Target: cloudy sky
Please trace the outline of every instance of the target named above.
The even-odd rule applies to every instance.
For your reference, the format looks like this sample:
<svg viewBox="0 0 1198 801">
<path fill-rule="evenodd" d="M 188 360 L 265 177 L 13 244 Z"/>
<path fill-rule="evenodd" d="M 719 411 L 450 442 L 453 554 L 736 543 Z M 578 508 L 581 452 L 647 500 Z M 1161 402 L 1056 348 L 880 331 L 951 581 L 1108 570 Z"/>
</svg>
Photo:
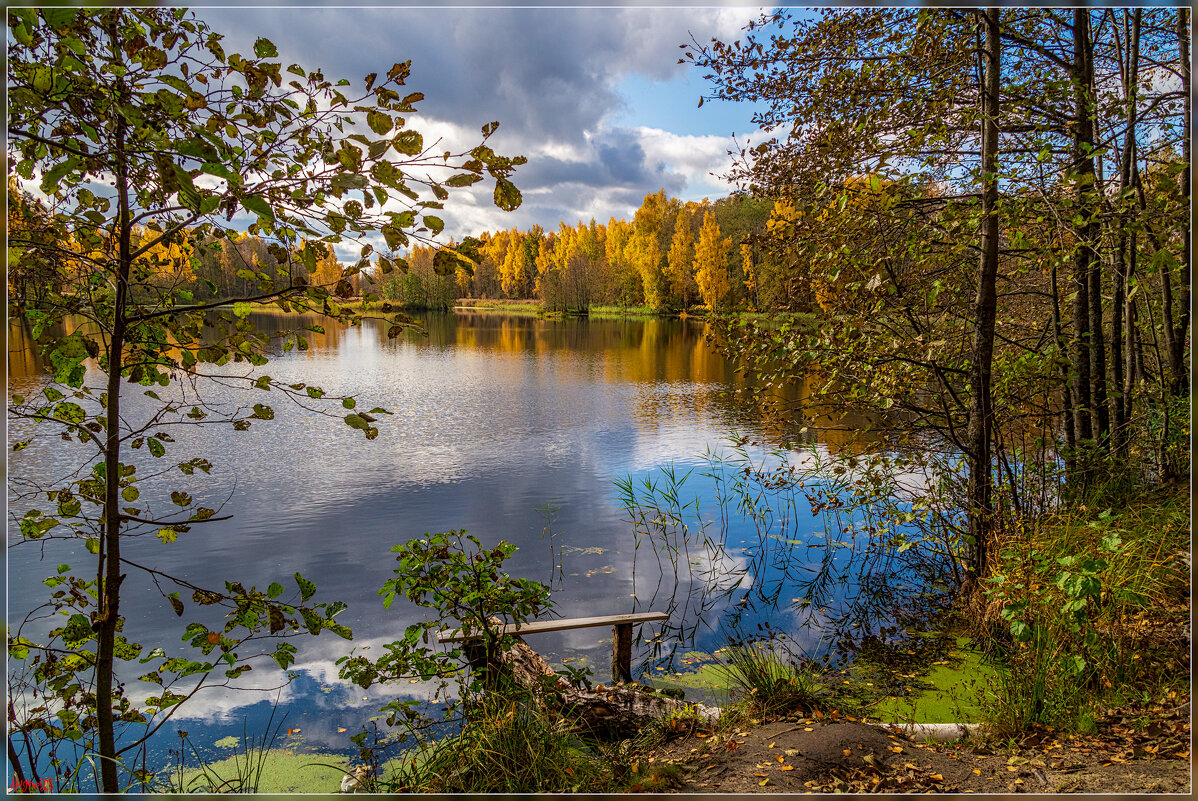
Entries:
<svg viewBox="0 0 1198 801">
<path fill-rule="evenodd" d="M 522 208 L 511 214 L 493 208 L 489 190 L 453 193 L 445 211 L 446 234 L 455 237 L 501 228 L 556 227 L 559 222 L 630 216 L 646 194 L 664 188 L 670 195 L 688 200 L 723 196 L 731 189 L 716 176 L 726 170 L 734 138 L 752 138 L 750 105 L 697 102 L 706 85 L 697 69 L 677 63 L 683 41 L 737 38 L 743 25 L 760 13 L 756 8 L 547 8 L 274 8 L 201 8 L 196 13 L 225 36 L 226 52 L 250 52 L 258 35 L 276 43 L 281 61 L 321 69 L 329 79 L 348 78 L 358 85 L 365 74 L 385 71 L 395 62 L 412 59 L 408 88 L 426 94 L 410 123 L 424 134 L 426 143 L 440 135 L 448 146 L 476 144 L 481 125 L 496 119 L 502 125 L 490 144 L 502 155 L 524 154 L 530 160 L 514 177 L 525 198 Z"/>
</svg>

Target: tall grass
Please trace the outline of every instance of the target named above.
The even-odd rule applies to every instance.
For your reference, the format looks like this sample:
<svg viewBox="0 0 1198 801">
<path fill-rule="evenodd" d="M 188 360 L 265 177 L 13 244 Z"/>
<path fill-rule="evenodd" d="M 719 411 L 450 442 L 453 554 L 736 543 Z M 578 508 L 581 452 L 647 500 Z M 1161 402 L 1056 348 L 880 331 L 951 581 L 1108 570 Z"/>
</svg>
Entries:
<svg viewBox="0 0 1198 801">
<path fill-rule="evenodd" d="M 989 603 L 981 619 L 989 627 L 998 677 L 990 704 L 991 724 L 1011 734 L 1039 725 L 1069 728 L 1083 727 L 1105 706 L 1149 701 L 1171 685 L 1188 682 L 1188 645 L 1170 636 L 1188 616 L 1189 576 L 1179 555 L 1189 551 L 1190 529 L 1187 492 L 1142 499 L 1119 511 L 1095 511 L 1082 505 L 1039 517 L 1007 535 L 993 574 L 984 582 Z"/>
<path fill-rule="evenodd" d="M 278 705 L 276 700 L 266 725 L 264 736 L 260 738 L 249 734 L 248 725 L 244 720 L 240 745 L 227 760 L 222 760 L 219 769 L 203 758 L 185 732 L 180 732 L 181 744 L 178 754 L 179 762 L 163 789 L 167 792 L 254 793 L 261 791 L 262 779 L 271 750 L 277 741 L 286 716 L 275 721 Z M 195 767 L 188 768 L 186 764 L 186 748 L 190 750 L 196 761 Z"/>
<path fill-rule="evenodd" d="M 466 793 L 600 792 L 615 789 L 616 764 L 595 744 L 586 742 L 572 731 L 568 721 L 554 718 L 539 704 L 491 693 L 479 701 L 459 734 L 435 742 L 402 760 L 392 772 L 391 779 L 382 783 L 385 788 L 403 792 Z"/>
<path fill-rule="evenodd" d="M 830 691 L 808 667 L 783 659 L 768 643 L 760 642 L 749 644 L 734 644 L 725 649 L 721 663 L 714 668 L 727 682 L 742 711 L 752 717 L 763 717 L 792 711 L 809 712 L 830 699 Z"/>
</svg>

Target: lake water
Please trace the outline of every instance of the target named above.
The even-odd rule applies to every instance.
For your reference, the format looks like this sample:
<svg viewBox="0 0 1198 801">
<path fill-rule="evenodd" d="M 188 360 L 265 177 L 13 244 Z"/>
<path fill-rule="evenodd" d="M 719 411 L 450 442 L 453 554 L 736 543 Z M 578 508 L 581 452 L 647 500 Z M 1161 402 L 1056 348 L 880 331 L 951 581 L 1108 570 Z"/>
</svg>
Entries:
<svg viewBox="0 0 1198 801">
<path fill-rule="evenodd" d="M 215 403 L 274 402 L 276 417 L 239 434 L 227 426 L 181 430 L 169 453 L 173 460 L 202 455 L 213 463 L 212 473 L 178 484 L 231 520 L 197 526 L 169 546 L 149 535 L 129 541 L 125 556 L 200 585 L 288 583 L 297 570 L 318 585 L 318 600 L 344 600 L 350 607 L 337 619 L 354 630 L 353 644 L 325 634 L 296 640 L 298 680 L 267 693 L 243 687 L 280 687 L 283 678 L 268 660 L 243 677 L 242 688 L 207 689 L 185 704 L 159 736 L 158 757 L 179 743 L 174 730 L 184 728 L 199 745 L 263 724 L 276 701 L 298 745 L 335 750 L 351 748 L 347 738 L 396 695 L 420 694 L 422 686 L 356 688 L 338 680 L 335 660 L 353 647 L 370 656 L 425 612 L 398 602 L 385 611 L 375 590 L 391 575 L 394 545 L 429 532 L 465 528 L 488 544 L 503 538 L 519 546 L 508 572 L 552 584 L 556 613 L 568 617 L 653 610 L 672 613 L 668 626 L 643 629 L 634 656 L 634 670 L 671 672 L 687 650 L 713 652 L 733 637 L 767 628 L 788 633 L 810 651 L 827 650 L 826 633 L 810 625 L 842 599 L 843 590 L 826 588 L 812 598 L 802 582 L 829 553 L 823 543 L 849 538 L 793 498 L 753 519 L 715 504 L 736 471 L 712 468 L 704 454 L 713 449 L 735 454 L 726 440 L 734 431 L 765 442 L 807 442 L 815 455 L 862 448 L 862 442 L 843 432 L 818 437 L 797 418 L 785 429 L 761 423 L 760 400 L 743 377 L 706 342 L 704 323 L 692 320 L 542 320 L 533 317 L 459 313 L 421 317 L 428 335 L 388 339 L 375 323 L 310 335 L 311 350 L 280 355 L 262 370 L 276 379 L 319 385 L 329 394 L 355 393 L 361 408 L 383 407 L 377 440 L 368 441 L 342 423 L 339 403 L 328 418 L 293 406 L 278 396 L 207 386 L 203 394 Z M 65 561 L 86 572 L 90 559 L 75 543 L 18 543 L 18 502 L 10 507 L 8 608 L 10 624 L 46 598 L 42 579 Z M 131 570 L 122 603 L 130 639 L 180 652 L 181 623 L 154 584 Z M 681 488 L 679 517 L 688 525 L 683 543 L 678 525 L 633 525 L 616 482 L 669 484 L 670 473 L 689 476 Z M 33 476 L 65 476 L 89 458 L 85 448 L 44 437 L 9 458 L 9 478 L 14 489 Z M 588 629 L 539 635 L 530 644 L 548 656 L 589 662 L 601 681 L 609 675 L 610 631 Z M 9 328 L 9 393 L 33 394 L 47 381 L 19 326 Z M 296 320 L 266 314 L 253 316 L 260 329 L 281 330 Z M 10 441 L 31 433 L 19 420 L 10 424 Z M 143 499 L 166 487 L 161 482 L 142 485 Z M 750 446 L 744 455 L 765 460 L 765 451 Z M 130 695 L 150 694 L 131 679 Z M 136 417 L 140 398 L 134 392 L 129 412 Z"/>
</svg>

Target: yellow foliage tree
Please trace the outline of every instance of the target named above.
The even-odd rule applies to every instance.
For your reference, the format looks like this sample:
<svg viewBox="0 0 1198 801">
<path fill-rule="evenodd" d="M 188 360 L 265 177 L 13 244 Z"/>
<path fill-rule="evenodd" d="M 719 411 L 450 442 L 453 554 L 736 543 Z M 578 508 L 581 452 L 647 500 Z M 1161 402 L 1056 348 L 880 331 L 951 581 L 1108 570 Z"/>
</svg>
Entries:
<svg viewBox="0 0 1198 801">
<path fill-rule="evenodd" d="M 731 239 L 721 239 L 720 230 L 713 213 L 709 211 L 705 214 L 703 224 L 700 231 L 694 264 L 695 272 L 695 280 L 704 303 L 715 311 L 732 287 L 728 272 L 728 252 L 731 246 Z"/>
<path fill-rule="evenodd" d="M 507 235 L 506 251 L 500 264 L 499 271 L 502 290 L 507 297 L 512 298 L 519 297 L 522 293 L 529 280 L 525 270 L 524 253 L 524 234 L 513 228 Z"/>
<path fill-rule="evenodd" d="M 684 307 L 691 304 L 692 289 L 696 288 L 693 275 L 694 251 L 694 238 L 691 221 L 690 203 L 679 210 L 676 220 L 670 248 L 667 255 L 668 273 L 671 291 L 682 299 Z"/>
</svg>

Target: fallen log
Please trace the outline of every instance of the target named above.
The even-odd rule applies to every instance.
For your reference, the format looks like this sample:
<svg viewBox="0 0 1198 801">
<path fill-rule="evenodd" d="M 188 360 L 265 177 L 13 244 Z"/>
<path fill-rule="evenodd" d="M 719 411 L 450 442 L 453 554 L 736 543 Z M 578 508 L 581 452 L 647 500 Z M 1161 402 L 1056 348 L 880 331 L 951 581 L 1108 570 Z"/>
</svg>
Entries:
<svg viewBox="0 0 1198 801">
<path fill-rule="evenodd" d="M 485 672 L 492 677 L 486 682 L 492 684 L 501 677 L 527 691 L 561 718 L 570 721 L 573 728 L 604 736 L 617 737 L 632 737 L 644 726 L 669 715 L 692 715 L 707 723 L 713 722 L 719 717 L 720 709 L 699 704 L 694 704 L 668 696 L 653 688 L 634 683 L 620 683 L 608 686 L 580 687 L 572 685 L 554 671 L 546 661 L 519 636 L 515 636 L 511 649 L 499 651 L 494 659 L 489 658 L 482 644 L 464 649 L 473 669 Z"/>
</svg>

